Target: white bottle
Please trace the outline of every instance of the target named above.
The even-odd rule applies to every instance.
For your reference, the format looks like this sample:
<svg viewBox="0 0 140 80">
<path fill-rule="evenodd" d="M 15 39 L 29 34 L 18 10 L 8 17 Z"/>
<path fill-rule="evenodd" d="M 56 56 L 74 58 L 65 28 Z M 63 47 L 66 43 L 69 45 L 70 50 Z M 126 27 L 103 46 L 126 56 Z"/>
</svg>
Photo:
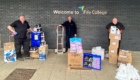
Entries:
<svg viewBox="0 0 140 80">
<path fill-rule="evenodd" d="M 116 34 L 120 34 L 120 30 L 118 29 L 117 28 Z"/>
</svg>

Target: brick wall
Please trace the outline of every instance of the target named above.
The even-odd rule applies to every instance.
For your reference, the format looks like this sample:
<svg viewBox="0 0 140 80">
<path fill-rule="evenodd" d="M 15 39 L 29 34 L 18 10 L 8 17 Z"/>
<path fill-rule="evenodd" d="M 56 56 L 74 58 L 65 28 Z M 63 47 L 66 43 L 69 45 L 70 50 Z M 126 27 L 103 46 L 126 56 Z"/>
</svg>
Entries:
<svg viewBox="0 0 140 80">
<path fill-rule="evenodd" d="M 78 31 L 78 37 L 82 37 L 83 48 L 89 50 L 93 48 L 91 47 L 97 46 L 101 46 L 106 49 L 108 49 L 108 32 L 105 27 L 112 19 L 114 17 L 118 18 L 119 22 L 123 23 L 126 28 L 123 32 L 122 35 L 121 48 L 124 49 L 135 50 L 139 50 L 140 45 L 140 35 L 139 37 L 140 31 L 139 23 L 140 19 L 140 13 L 139 15 L 140 9 L 140 5 L 139 7 L 140 1 L 138 0 L 89 0 L 0 0 L 0 31 L 2 39 L 1 38 L 2 45 L 3 47 L 3 43 L 8 42 L 8 37 L 11 32 L 6 27 L 14 21 L 17 20 L 20 15 L 25 15 L 26 19 L 29 23 L 31 27 L 33 27 L 37 24 L 41 23 L 44 31 L 45 31 L 46 39 L 47 44 L 49 44 L 49 48 L 54 49 L 56 44 L 56 33 L 55 28 L 54 26 L 64 22 L 65 21 L 66 21 L 68 16 L 72 16 L 73 19 L 76 23 Z M 99 14 L 84 14 L 77 8 L 80 6 L 84 6 L 84 10 L 89 11 L 95 10 L 96 11 L 107 11 L 107 14 L 103 15 Z M 54 15 L 53 10 L 72 11 L 79 11 L 79 14 L 55 14 Z"/>
</svg>

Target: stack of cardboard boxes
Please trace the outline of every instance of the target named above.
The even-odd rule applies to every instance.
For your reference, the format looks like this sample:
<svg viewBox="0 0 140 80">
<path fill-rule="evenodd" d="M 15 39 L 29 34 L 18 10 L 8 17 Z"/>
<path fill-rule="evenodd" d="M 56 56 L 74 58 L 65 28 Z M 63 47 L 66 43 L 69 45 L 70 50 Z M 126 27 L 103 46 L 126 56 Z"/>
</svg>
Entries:
<svg viewBox="0 0 140 80">
<path fill-rule="evenodd" d="M 46 58 L 48 55 L 48 44 L 46 44 L 46 45 L 38 47 L 37 50 L 32 52 L 30 50 L 30 57 L 37 58 L 39 58 L 39 60 L 46 60 Z"/>
<path fill-rule="evenodd" d="M 121 50 L 120 48 L 119 52 L 118 61 L 118 65 L 119 67 L 121 63 L 125 64 L 129 63 L 132 64 L 132 58 L 131 51 L 127 50 Z"/>
<path fill-rule="evenodd" d="M 117 58 L 118 54 L 117 56 L 119 44 L 119 40 L 121 40 L 121 34 L 116 34 L 110 33 L 109 36 L 110 41 L 109 52 L 109 62 L 112 63 L 117 64 Z"/>
</svg>

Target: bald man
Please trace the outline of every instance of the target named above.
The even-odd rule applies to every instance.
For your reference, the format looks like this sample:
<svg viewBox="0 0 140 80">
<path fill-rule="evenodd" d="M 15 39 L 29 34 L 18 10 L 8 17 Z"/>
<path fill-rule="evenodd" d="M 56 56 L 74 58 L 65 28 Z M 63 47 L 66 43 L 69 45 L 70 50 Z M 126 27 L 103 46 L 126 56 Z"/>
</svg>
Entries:
<svg viewBox="0 0 140 80">
<path fill-rule="evenodd" d="M 68 19 L 69 20 L 58 26 L 65 26 L 66 32 L 66 51 L 65 52 L 69 51 L 68 50 L 69 47 L 70 49 L 70 43 L 69 39 L 73 37 L 76 37 L 77 35 L 77 29 L 76 25 L 74 21 L 72 21 L 72 17 L 70 16 L 69 15 Z"/>
<path fill-rule="evenodd" d="M 23 15 L 21 15 L 19 19 L 20 20 L 15 21 L 7 27 L 10 31 L 14 33 L 14 39 L 15 47 L 17 58 L 18 60 L 23 61 L 25 60 L 22 58 L 21 49 L 22 44 L 23 46 L 23 47 L 25 55 L 25 59 L 34 59 L 30 57 L 29 50 L 29 44 L 30 44 L 28 40 L 26 35 L 27 31 L 28 28 L 32 33 L 33 31 L 31 27 L 30 27 L 27 21 L 25 21 L 25 16 Z"/>
<path fill-rule="evenodd" d="M 113 18 L 111 23 L 109 23 L 106 27 L 109 31 L 110 33 L 110 27 L 112 26 L 116 26 L 116 28 L 118 28 L 122 34 L 122 30 L 126 29 L 125 28 L 123 24 L 119 22 L 118 22 L 117 18 Z M 119 46 L 118 50 L 119 52 L 120 44 L 121 40 L 120 42 L 119 40 Z M 110 44 L 110 38 L 109 40 L 109 46 Z"/>
</svg>

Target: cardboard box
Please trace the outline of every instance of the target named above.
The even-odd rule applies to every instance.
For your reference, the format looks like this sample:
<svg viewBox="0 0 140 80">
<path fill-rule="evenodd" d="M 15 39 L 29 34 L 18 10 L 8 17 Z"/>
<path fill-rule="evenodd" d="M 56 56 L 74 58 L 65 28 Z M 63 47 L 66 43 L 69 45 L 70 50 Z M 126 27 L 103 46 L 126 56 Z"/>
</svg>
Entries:
<svg viewBox="0 0 140 80">
<path fill-rule="evenodd" d="M 100 50 L 95 47 L 93 47 L 92 50 L 92 54 L 100 55 L 101 56 L 101 60 L 104 60 L 105 49 L 103 49 L 101 48 Z"/>
<path fill-rule="evenodd" d="M 30 57 L 37 58 L 39 58 L 39 50 L 34 51 L 36 52 L 30 52 Z"/>
<path fill-rule="evenodd" d="M 112 63 L 117 64 L 117 58 L 118 56 L 110 54 L 109 55 L 109 62 Z"/>
<path fill-rule="evenodd" d="M 48 44 L 47 44 L 44 46 L 39 47 L 39 60 L 46 60 L 46 58 L 48 54 Z"/>
<path fill-rule="evenodd" d="M 73 68 L 83 68 L 83 53 L 70 53 L 70 50 L 68 48 L 68 67 Z"/>
<path fill-rule="evenodd" d="M 46 52 L 46 51 L 48 48 L 48 44 L 44 45 L 46 46 L 40 46 L 39 48 L 39 52 Z"/>
<path fill-rule="evenodd" d="M 109 33 L 109 39 L 112 40 L 121 40 L 121 34 L 115 34 Z"/>
<path fill-rule="evenodd" d="M 48 50 L 47 48 L 46 52 L 39 52 L 39 60 L 46 60 L 46 58 L 48 55 Z"/>
<path fill-rule="evenodd" d="M 112 40 L 111 38 L 110 42 L 110 46 L 113 47 L 118 48 L 119 46 L 119 40 Z"/>
<path fill-rule="evenodd" d="M 119 51 L 119 55 L 130 57 L 132 56 L 131 53 L 131 51 L 129 50 L 121 50 L 121 48 Z"/>
<path fill-rule="evenodd" d="M 119 53 L 118 61 L 118 65 L 119 67 L 121 63 L 125 64 L 129 63 L 132 64 L 132 58 L 131 51 L 127 50 L 121 50 L 120 48 Z"/>
<path fill-rule="evenodd" d="M 117 56 L 118 48 L 110 46 L 109 47 L 109 55 L 112 55 Z"/>
<path fill-rule="evenodd" d="M 4 43 L 4 50 L 10 50 L 15 49 L 14 44 L 14 42 L 6 42 L 8 43 Z"/>
<path fill-rule="evenodd" d="M 9 43 L 4 43 L 4 62 L 12 62 L 16 61 L 16 51 L 14 46 L 14 42 L 7 42 Z"/>
<path fill-rule="evenodd" d="M 132 64 L 132 57 L 127 58 L 123 57 L 118 57 L 118 64 L 116 65 L 120 66 L 121 63 L 125 64 L 129 63 Z"/>
</svg>

